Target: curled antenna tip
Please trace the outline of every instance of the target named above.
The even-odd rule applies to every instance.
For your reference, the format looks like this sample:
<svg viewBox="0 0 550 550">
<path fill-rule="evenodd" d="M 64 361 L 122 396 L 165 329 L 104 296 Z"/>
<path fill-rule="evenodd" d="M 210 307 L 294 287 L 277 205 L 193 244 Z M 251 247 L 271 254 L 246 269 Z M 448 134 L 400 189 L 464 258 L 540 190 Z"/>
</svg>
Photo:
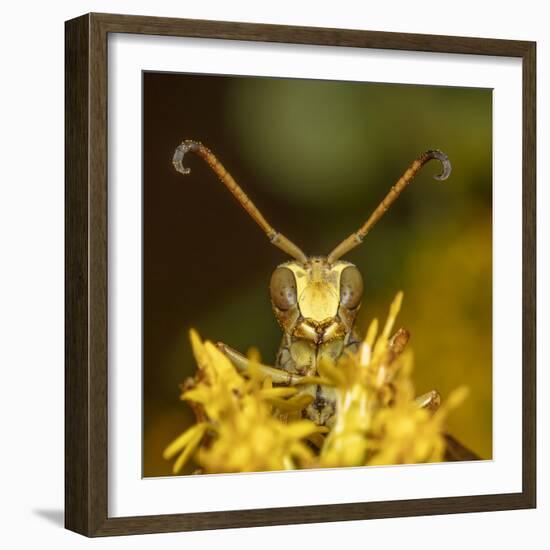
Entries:
<svg viewBox="0 0 550 550">
<path fill-rule="evenodd" d="M 450 176 L 452 168 L 451 164 L 447 155 L 439 150 L 431 150 L 426 152 L 427 159 L 436 159 L 440 161 L 442 165 L 442 172 L 439 174 L 434 176 L 434 179 L 441 181 L 445 180 Z"/>
<path fill-rule="evenodd" d="M 173 156 L 172 163 L 176 171 L 184 175 L 190 174 L 191 170 L 183 166 L 183 160 L 186 153 L 192 150 L 196 150 L 200 145 L 199 143 L 189 140 L 186 140 L 179 145 L 176 149 Z"/>
</svg>

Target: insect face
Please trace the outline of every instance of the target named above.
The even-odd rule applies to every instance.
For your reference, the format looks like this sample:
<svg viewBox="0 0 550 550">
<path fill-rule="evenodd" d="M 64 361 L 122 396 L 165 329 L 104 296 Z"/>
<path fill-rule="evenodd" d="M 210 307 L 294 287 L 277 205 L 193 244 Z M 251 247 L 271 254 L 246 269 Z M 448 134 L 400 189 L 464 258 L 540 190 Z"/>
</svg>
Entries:
<svg viewBox="0 0 550 550">
<path fill-rule="evenodd" d="M 271 301 L 275 315 L 284 332 L 298 338 L 310 340 L 316 344 L 319 344 L 344 337 L 351 329 L 361 302 L 363 284 L 360 272 L 352 263 L 338 260 L 330 265 L 325 257 L 310 257 L 306 263 L 291 261 L 280 265 L 273 273 L 270 284 Z"/>
</svg>

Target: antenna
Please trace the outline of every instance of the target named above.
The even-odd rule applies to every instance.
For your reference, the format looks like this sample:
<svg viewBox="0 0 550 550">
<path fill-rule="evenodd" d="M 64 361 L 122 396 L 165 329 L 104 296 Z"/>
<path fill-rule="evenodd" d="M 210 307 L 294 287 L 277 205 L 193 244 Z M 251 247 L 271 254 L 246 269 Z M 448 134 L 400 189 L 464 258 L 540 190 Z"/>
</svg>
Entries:
<svg viewBox="0 0 550 550">
<path fill-rule="evenodd" d="M 394 184 L 386 196 L 359 230 L 348 237 L 344 240 L 329 254 L 327 259 L 329 263 L 333 263 L 354 248 L 360 244 L 368 233 L 382 217 L 402 192 L 414 178 L 420 169 L 429 161 L 433 159 L 437 159 L 441 162 L 443 170 L 439 175 L 434 176 L 434 179 L 442 181 L 447 179 L 451 172 L 451 164 L 446 154 L 438 150 L 430 150 L 425 152 L 412 163 L 397 182 Z"/>
<path fill-rule="evenodd" d="M 282 234 L 277 232 L 267 221 L 251 200 L 236 182 L 231 175 L 211 151 L 206 147 L 202 143 L 190 140 L 185 140 L 176 148 L 173 158 L 173 165 L 176 170 L 184 175 L 190 174 L 190 169 L 183 166 L 182 162 L 186 153 L 190 151 L 203 158 L 220 180 L 233 195 L 239 203 L 266 234 L 272 244 L 278 247 L 286 253 L 302 263 L 306 262 L 307 258 L 300 248 L 298 247 Z"/>
</svg>

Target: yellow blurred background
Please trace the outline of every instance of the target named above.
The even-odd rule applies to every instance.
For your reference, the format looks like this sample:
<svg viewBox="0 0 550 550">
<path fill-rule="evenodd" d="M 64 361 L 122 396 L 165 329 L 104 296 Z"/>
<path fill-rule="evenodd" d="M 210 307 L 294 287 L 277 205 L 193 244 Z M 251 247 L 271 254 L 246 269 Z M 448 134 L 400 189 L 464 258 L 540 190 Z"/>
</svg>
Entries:
<svg viewBox="0 0 550 550">
<path fill-rule="evenodd" d="M 143 73 L 143 137 L 143 299 L 143 476 L 171 475 L 171 464 L 162 459 L 162 450 L 194 420 L 189 407 L 179 400 L 179 384 L 195 370 L 187 333 L 194 326 L 205 339 L 220 340 L 242 351 L 256 345 L 267 363 L 273 362 L 282 335 L 271 311 L 268 288 L 271 271 L 288 258 L 271 244 L 199 157 L 185 159 L 192 172 L 185 179 L 171 168 L 172 151 L 184 139 L 197 139 L 209 146 L 277 230 L 287 235 L 308 254 L 325 255 L 342 239 L 360 226 L 415 157 L 427 149 L 439 148 L 449 156 L 454 170 L 448 181 L 438 182 L 431 177 L 441 168 L 436 161 L 428 164 L 361 245 L 344 258 L 361 269 L 366 287 L 357 326 L 363 333 L 372 317 L 385 318 L 392 297 L 401 289 L 405 296 L 398 324 L 410 330 L 415 359 L 414 379 L 419 394 L 437 388 L 444 398 L 460 384 L 470 387 L 469 399 L 450 416 L 449 432 L 484 458 L 492 458 L 492 90 L 486 89 L 156 73 Z"/>
</svg>

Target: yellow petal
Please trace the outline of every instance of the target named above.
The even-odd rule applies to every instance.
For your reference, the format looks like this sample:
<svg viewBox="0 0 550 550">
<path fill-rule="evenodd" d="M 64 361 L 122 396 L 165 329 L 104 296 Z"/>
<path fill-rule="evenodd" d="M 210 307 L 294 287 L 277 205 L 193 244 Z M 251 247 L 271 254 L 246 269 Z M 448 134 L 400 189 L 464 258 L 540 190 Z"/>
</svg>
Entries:
<svg viewBox="0 0 550 550">
<path fill-rule="evenodd" d="M 193 353 L 199 369 L 202 369 L 205 373 L 208 380 L 212 382 L 216 379 L 216 375 L 212 368 L 208 355 L 206 352 L 205 347 L 198 333 L 195 329 L 191 329 L 189 334 Z"/>
<path fill-rule="evenodd" d="M 184 467 L 187 462 L 198 446 L 201 440 L 204 433 L 204 428 L 202 431 L 197 433 L 189 442 L 182 453 L 179 456 L 174 464 L 173 469 L 173 473 L 176 474 Z"/>
<path fill-rule="evenodd" d="M 244 385 L 244 381 L 226 355 L 216 346 L 211 341 L 205 341 L 204 346 L 205 352 L 219 379 L 231 389 L 235 389 Z"/>
<path fill-rule="evenodd" d="M 181 397 L 183 400 L 192 401 L 205 404 L 210 402 L 212 395 L 212 391 L 205 386 L 199 386 L 183 393 Z"/>
<path fill-rule="evenodd" d="M 297 439 L 302 439 L 319 432 L 319 427 L 311 421 L 307 420 L 300 420 L 288 424 L 285 427 L 284 433 L 289 437 Z"/>
<path fill-rule="evenodd" d="M 250 347 L 248 350 L 247 355 L 248 359 L 252 362 L 261 363 L 261 355 L 258 348 L 254 347 Z"/>
<path fill-rule="evenodd" d="M 328 358 L 322 357 L 318 365 L 318 370 L 322 377 L 331 380 L 335 385 L 340 386 L 345 386 L 345 378 L 342 372 L 336 368 L 332 362 Z"/>
<path fill-rule="evenodd" d="M 286 400 L 275 397 L 276 398 L 270 398 L 269 401 L 272 405 L 285 412 L 300 411 L 307 407 L 314 400 L 313 396 L 305 394 L 300 394 Z"/>
<path fill-rule="evenodd" d="M 192 350 L 199 368 L 202 368 L 202 366 L 205 362 L 205 353 L 203 344 L 201 339 L 198 333 L 195 329 L 190 329 L 189 334 Z"/>
<path fill-rule="evenodd" d="M 466 399 L 469 394 L 469 388 L 465 386 L 461 386 L 453 391 L 448 397 L 446 401 L 446 406 L 450 409 L 456 408 L 458 406 Z"/>
<path fill-rule="evenodd" d="M 376 318 L 374 319 L 373 319 L 369 326 L 365 339 L 365 343 L 372 349 L 378 330 L 378 319 Z"/>
<path fill-rule="evenodd" d="M 171 458 L 180 451 L 198 434 L 202 435 L 206 428 L 206 423 L 200 423 L 191 427 L 182 434 L 175 440 L 163 451 L 163 456 L 166 460 Z"/>
<path fill-rule="evenodd" d="M 399 291 L 395 297 L 390 307 L 388 318 L 385 325 L 382 335 L 386 340 L 389 336 L 395 322 L 397 316 L 401 308 L 403 297 L 403 292 Z"/>
</svg>

